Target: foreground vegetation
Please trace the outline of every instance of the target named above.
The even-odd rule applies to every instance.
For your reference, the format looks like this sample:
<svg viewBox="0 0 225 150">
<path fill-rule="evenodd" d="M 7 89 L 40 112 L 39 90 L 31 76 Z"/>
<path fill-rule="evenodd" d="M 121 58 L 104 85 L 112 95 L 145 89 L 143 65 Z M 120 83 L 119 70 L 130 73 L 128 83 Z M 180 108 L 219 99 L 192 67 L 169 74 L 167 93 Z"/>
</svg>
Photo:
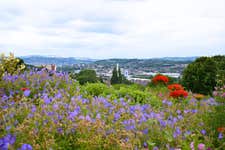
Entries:
<svg viewBox="0 0 225 150">
<path fill-rule="evenodd" d="M 0 136 L 3 142 L 2 147 L 6 146 L 12 149 L 19 148 L 25 144 L 29 144 L 35 149 L 111 149 L 141 149 L 147 147 L 150 149 L 158 147 L 159 149 L 176 148 L 189 149 L 192 142 L 196 148 L 200 142 L 213 149 L 221 147 L 225 139 L 215 137 L 215 131 L 218 137 L 223 135 L 217 131 L 218 125 L 213 129 L 207 124 L 210 118 L 206 114 L 211 114 L 216 111 L 216 107 L 220 104 L 212 98 L 205 98 L 199 101 L 191 95 L 187 98 L 175 99 L 167 97 L 168 93 L 166 88 L 160 87 L 147 89 L 142 93 L 146 93 L 146 101 L 137 101 L 138 97 L 131 95 L 109 95 L 105 97 L 93 97 L 91 92 L 89 93 L 82 88 L 90 88 L 91 83 L 85 87 L 80 86 L 77 82 L 69 79 L 68 75 L 60 73 L 55 73 L 52 77 L 44 71 L 32 72 L 32 71 L 17 75 L 5 75 L 1 83 L 1 92 L 2 94 L 0 112 L 1 127 Z M 127 93 L 131 93 L 128 88 L 120 89 L 113 92 Z M 141 93 L 141 90 L 135 90 Z M 159 92 L 161 88 L 163 92 Z M 117 96 L 115 100 L 113 96 Z M 139 97 L 144 95 L 139 94 Z"/>
<path fill-rule="evenodd" d="M 187 92 L 180 84 L 165 85 L 169 82 L 167 77 L 158 75 L 153 79 L 153 84 L 147 87 L 136 85 L 116 85 L 110 86 L 100 83 L 89 83 L 81 86 L 77 81 L 70 78 L 68 74 L 62 73 L 33 70 L 23 71 L 10 74 L 6 73 L 2 74 L 0 82 L 0 149 L 19 149 L 23 150 L 38 149 L 117 149 L 185 149 L 198 149 L 202 150 L 207 149 L 223 149 L 225 145 L 224 97 L 225 89 L 224 85 L 218 88 L 213 92 L 213 97 Z"/>
</svg>

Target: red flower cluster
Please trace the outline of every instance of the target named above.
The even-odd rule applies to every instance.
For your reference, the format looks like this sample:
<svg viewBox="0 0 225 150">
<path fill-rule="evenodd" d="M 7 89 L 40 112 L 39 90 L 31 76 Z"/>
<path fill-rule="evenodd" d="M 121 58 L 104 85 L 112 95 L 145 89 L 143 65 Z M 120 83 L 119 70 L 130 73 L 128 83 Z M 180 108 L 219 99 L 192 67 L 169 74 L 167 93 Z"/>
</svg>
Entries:
<svg viewBox="0 0 225 150">
<path fill-rule="evenodd" d="M 30 89 L 29 88 L 21 88 L 21 91 L 25 91 Z"/>
<path fill-rule="evenodd" d="M 223 133 L 221 132 L 225 132 L 225 127 L 220 127 L 216 129 L 218 130 L 216 131 Z"/>
<path fill-rule="evenodd" d="M 171 97 L 176 98 L 183 97 L 187 97 L 188 96 L 188 92 L 187 92 L 184 90 L 174 90 L 176 91 L 171 91 L 170 94 Z"/>
<path fill-rule="evenodd" d="M 170 97 L 176 98 L 183 97 L 187 97 L 188 96 L 188 92 L 184 90 L 183 86 L 179 84 L 175 83 L 175 84 L 168 85 L 168 89 L 170 90 Z"/>
<path fill-rule="evenodd" d="M 174 84 L 168 85 L 168 89 L 172 91 L 179 90 L 183 90 L 184 89 L 182 85 L 176 83 Z"/>
<path fill-rule="evenodd" d="M 155 76 L 152 80 L 153 83 L 155 84 L 162 83 L 167 84 L 169 81 L 168 77 L 163 75 L 158 74 L 158 75 Z"/>
</svg>

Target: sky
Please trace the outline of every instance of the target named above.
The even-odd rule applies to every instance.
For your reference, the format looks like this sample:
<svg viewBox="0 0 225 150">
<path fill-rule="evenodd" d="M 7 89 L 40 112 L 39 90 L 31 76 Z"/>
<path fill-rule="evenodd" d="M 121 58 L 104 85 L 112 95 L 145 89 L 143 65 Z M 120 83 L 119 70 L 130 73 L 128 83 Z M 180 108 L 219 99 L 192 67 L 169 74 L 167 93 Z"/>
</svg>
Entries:
<svg viewBox="0 0 225 150">
<path fill-rule="evenodd" d="M 165 57 L 207 56 L 220 54 L 225 55 L 225 0 L 0 0 L 0 53 L 6 53 L 12 52 L 17 56 L 37 55 L 71 57 L 100 58 L 142 58 Z"/>
</svg>

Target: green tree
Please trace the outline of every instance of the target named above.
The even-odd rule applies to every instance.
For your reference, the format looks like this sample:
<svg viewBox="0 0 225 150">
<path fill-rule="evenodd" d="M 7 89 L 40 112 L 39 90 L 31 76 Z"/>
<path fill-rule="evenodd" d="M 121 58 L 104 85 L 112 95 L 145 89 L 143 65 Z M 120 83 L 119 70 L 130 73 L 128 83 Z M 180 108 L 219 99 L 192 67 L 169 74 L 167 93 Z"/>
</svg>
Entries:
<svg viewBox="0 0 225 150">
<path fill-rule="evenodd" d="M 111 84 L 118 84 L 119 82 L 119 77 L 118 76 L 117 69 L 116 66 L 113 70 L 111 80 Z"/>
<path fill-rule="evenodd" d="M 95 71 L 94 70 L 86 69 L 87 70 L 83 70 L 78 73 L 75 78 L 77 80 L 78 80 L 81 85 L 85 84 L 86 83 L 95 83 L 99 81 L 99 79 L 98 79 Z"/>
<path fill-rule="evenodd" d="M 112 76 L 111 79 L 111 84 L 130 84 L 132 83 L 128 80 L 126 78 L 121 72 L 121 70 L 119 67 L 118 72 L 116 66 L 113 70 Z"/>
<path fill-rule="evenodd" d="M 121 73 L 121 69 L 119 67 L 118 72 L 118 81 L 119 83 L 123 83 L 124 78 L 125 78 Z"/>
<path fill-rule="evenodd" d="M 182 77 L 182 84 L 188 89 L 195 93 L 207 94 L 211 94 L 213 90 L 216 85 L 216 80 L 217 68 L 216 64 L 211 57 L 201 57 L 197 59 L 192 63 L 191 64 L 190 63 L 184 71 Z"/>
</svg>

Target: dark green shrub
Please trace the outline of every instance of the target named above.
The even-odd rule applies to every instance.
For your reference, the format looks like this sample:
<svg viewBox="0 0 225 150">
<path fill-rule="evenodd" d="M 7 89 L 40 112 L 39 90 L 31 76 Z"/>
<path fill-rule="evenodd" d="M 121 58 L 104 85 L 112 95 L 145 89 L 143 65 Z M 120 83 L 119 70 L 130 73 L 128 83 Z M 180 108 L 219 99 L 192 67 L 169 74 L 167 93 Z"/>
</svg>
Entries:
<svg viewBox="0 0 225 150">
<path fill-rule="evenodd" d="M 217 68 L 216 64 L 211 57 L 201 57 L 197 59 L 193 62 L 194 63 L 189 64 L 185 70 L 184 70 L 182 78 L 182 83 L 184 86 L 185 87 L 195 93 L 208 94 L 212 94 L 212 92 L 215 86 L 216 86 L 216 82 Z"/>
<path fill-rule="evenodd" d="M 98 79 L 95 71 L 94 70 L 90 70 L 89 69 L 85 70 L 79 71 L 81 72 L 77 74 L 75 78 L 77 80 L 78 80 L 81 85 L 85 84 L 86 83 L 95 83 L 99 81 L 99 79 Z"/>
</svg>

